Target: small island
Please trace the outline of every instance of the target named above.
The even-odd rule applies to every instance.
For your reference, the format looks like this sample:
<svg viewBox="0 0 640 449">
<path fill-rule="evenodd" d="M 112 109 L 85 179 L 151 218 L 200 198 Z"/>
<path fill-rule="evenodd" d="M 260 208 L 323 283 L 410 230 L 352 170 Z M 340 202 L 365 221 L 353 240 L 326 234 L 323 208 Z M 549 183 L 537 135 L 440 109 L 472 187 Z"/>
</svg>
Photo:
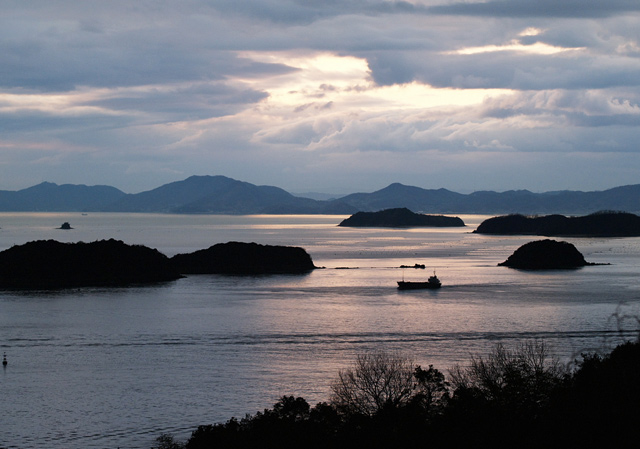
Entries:
<svg viewBox="0 0 640 449">
<path fill-rule="evenodd" d="M 170 258 L 156 250 L 140 245 L 130 245 L 111 239 L 87 243 L 62 243 L 54 240 L 36 241 L 12 247 L 0 253 L 0 289 L 62 289 L 66 288 L 122 286 L 172 281 L 181 278 L 186 274 L 222 274 L 245 275 L 268 274 L 293 274 L 306 273 L 316 268 L 310 256 L 303 248 L 265 245 L 250 243 L 232 242 L 217 244 L 207 249 L 187 254 L 179 254 Z"/>
<path fill-rule="evenodd" d="M 586 262 L 583 255 L 579 252 L 573 244 L 566 242 L 547 239 L 546 240 L 534 241 L 521 246 L 504 262 L 498 264 L 498 266 L 504 266 L 512 268 L 531 270 L 560 269 L 573 269 L 595 264 Z"/>
<path fill-rule="evenodd" d="M 526 216 L 517 214 L 495 217 L 483 221 L 474 232 L 480 234 L 503 235 L 537 235 L 550 237 L 559 236 L 604 237 L 631 237 L 640 236 L 640 217 L 631 213 L 603 211 L 585 216 L 569 217 L 561 215 L 533 216 Z"/>
<path fill-rule="evenodd" d="M 74 229 L 70 226 L 69 222 L 65 222 L 57 229 L 65 230 L 69 230 Z"/>
<path fill-rule="evenodd" d="M 247 275 L 280 273 L 285 274 L 296 274 L 309 272 L 316 268 L 310 256 L 303 248 L 295 247 L 264 245 L 255 243 L 229 242 L 214 245 L 206 249 L 187 254 L 179 254 L 172 257 L 170 261 L 175 270 L 183 274 L 236 274 Z"/>
<path fill-rule="evenodd" d="M 465 225 L 462 219 L 458 217 L 451 217 L 439 215 L 428 215 L 415 213 L 406 208 L 393 208 L 375 212 L 359 212 L 342 221 L 338 226 L 345 227 L 389 227 L 396 228 L 419 227 L 464 227 Z"/>
<path fill-rule="evenodd" d="M 94 286 L 121 286 L 171 281 L 182 277 L 170 264 L 167 257 L 154 249 L 139 245 L 128 245 L 120 241 L 111 239 L 87 243 L 62 243 L 54 240 L 36 241 L 12 247 L 0 253 L 0 288 L 11 289 L 55 289 Z"/>
</svg>

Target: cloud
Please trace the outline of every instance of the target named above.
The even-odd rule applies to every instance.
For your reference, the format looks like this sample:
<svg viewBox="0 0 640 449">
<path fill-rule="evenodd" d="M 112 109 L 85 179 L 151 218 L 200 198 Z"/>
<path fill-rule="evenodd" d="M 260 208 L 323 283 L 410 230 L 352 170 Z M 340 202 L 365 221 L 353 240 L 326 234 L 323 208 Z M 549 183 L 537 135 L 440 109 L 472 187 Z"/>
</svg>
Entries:
<svg viewBox="0 0 640 449">
<path fill-rule="evenodd" d="M 0 188 L 26 187 L 41 181 L 112 184 L 127 191 L 138 191 L 195 174 L 222 174 L 255 183 L 277 185 L 293 190 L 364 190 L 384 187 L 385 181 L 462 190 L 494 188 L 596 188 L 637 182 L 640 92 L 640 6 L 634 1 L 586 2 L 574 0 L 451 2 L 444 0 L 383 1 L 257 0 L 186 0 L 179 2 L 102 2 L 6 0 L 0 22 Z"/>
<path fill-rule="evenodd" d="M 154 86 L 136 89 L 134 88 L 105 93 L 104 98 L 87 101 L 85 104 L 102 108 L 112 111 L 121 111 L 135 113 L 139 112 L 147 114 L 157 120 L 170 121 L 199 120 L 214 117 L 232 115 L 266 98 L 268 94 L 246 87 L 229 85 L 223 82 L 209 82 L 205 83 L 191 83 L 184 85 Z"/>
<path fill-rule="evenodd" d="M 566 0 L 562 1 L 550 0 L 496 0 L 492 1 L 455 3 L 430 7 L 428 11 L 435 14 L 466 15 L 487 17 L 513 17 L 517 18 L 530 17 L 565 18 L 569 17 L 576 18 L 599 18 L 628 13 L 640 12 L 640 5 L 635 0 L 584 1 L 580 0 Z"/>
<path fill-rule="evenodd" d="M 354 0 L 350 1 L 328 0 L 281 0 L 273 1 L 247 0 L 240 2 L 232 0 L 221 0 L 211 3 L 211 7 L 224 14 L 230 14 L 248 17 L 261 21 L 265 20 L 280 24 L 307 25 L 316 21 L 339 16 L 343 16 L 403 14 L 427 14 L 428 8 L 422 5 L 406 1 Z"/>
</svg>

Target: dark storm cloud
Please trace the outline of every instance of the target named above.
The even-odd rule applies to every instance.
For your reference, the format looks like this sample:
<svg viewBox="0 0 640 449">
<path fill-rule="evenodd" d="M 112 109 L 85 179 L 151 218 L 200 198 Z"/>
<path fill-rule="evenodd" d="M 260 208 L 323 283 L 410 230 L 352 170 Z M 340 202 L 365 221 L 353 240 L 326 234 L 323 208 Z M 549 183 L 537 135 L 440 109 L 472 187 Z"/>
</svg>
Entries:
<svg viewBox="0 0 640 449">
<path fill-rule="evenodd" d="M 97 112 L 86 112 L 80 115 L 69 115 L 67 116 L 39 111 L 21 111 L 17 112 L 0 112 L 0 131 L 4 138 L 22 133 L 27 133 L 31 132 L 44 133 L 54 132 L 59 135 L 68 132 L 73 132 L 79 129 L 85 130 L 108 129 L 112 129 L 121 128 L 130 125 L 134 122 L 133 118 L 125 116 L 110 116 Z"/>
<path fill-rule="evenodd" d="M 254 0 L 237 1 L 233 0 L 210 1 L 209 6 L 222 13 L 240 15 L 281 24 L 293 24 L 297 25 L 308 24 L 320 20 L 345 15 L 415 14 L 422 14 L 427 13 L 427 7 L 403 1 L 355 0 L 346 1 L 336 0 L 278 0 L 274 1 Z"/>
<path fill-rule="evenodd" d="M 428 8 L 429 12 L 436 14 L 521 18 L 532 17 L 565 18 L 599 18 L 640 11 L 640 3 L 635 0 L 597 0 L 593 1 L 577 0 L 501 0 L 497 1 L 477 2 L 462 2 L 445 5 L 439 5 Z"/>
<path fill-rule="evenodd" d="M 260 63 L 241 58 L 231 52 L 205 48 L 199 48 L 197 52 L 185 42 L 167 42 L 160 33 L 156 38 L 145 39 L 136 34 L 107 37 L 103 43 L 84 39 L 81 33 L 64 39 L 27 39 L 16 42 L 8 40 L 0 42 L 0 59 L 2 74 L 0 78 L 0 87 L 9 88 L 17 87 L 43 91 L 57 91 L 72 90 L 80 86 L 108 87 L 119 86 L 130 86 L 187 81 L 220 80 L 230 75 L 250 77 L 254 76 L 285 73 L 294 70 L 284 65 Z"/>
<path fill-rule="evenodd" d="M 637 86 L 640 81 L 640 59 L 616 60 L 606 56 L 599 57 L 585 54 L 565 58 L 552 55 L 536 55 L 505 51 L 488 54 L 484 53 L 469 55 L 447 55 L 428 53 L 411 55 L 410 53 L 398 54 L 391 52 L 378 53 L 368 58 L 374 79 L 380 84 L 404 83 L 415 80 L 439 87 L 472 88 L 505 88 L 522 90 L 565 89 L 595 89 L 622 86 Z"/>
<path fill-rule="evenodd" d="M 119 97 L 86 102 L 85 105 L 102 107 L 114 111 L 143 111 L 159 117 L 159 119 L 175 121 L 203 119 L 231 115 L 245 109 L 248 104 L 256 103 L 264 99 L 268 96 L 265 92 L 249 89 L 242 89 L 219 83 L 201 86 L 197 85 L 180 88 L 172 88 L 162 89 L 156 88 L 119 95 Z"/>
</svg>

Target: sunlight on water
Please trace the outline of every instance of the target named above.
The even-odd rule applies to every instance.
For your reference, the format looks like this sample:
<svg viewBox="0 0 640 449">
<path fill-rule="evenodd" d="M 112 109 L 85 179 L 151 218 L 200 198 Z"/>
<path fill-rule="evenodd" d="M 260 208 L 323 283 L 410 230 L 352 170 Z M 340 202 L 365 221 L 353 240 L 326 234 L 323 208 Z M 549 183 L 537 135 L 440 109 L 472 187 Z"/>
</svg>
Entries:
<svg viewBox="0 0 640 449">
<path fill-rule="evenodd" d="M 34 240 L 89 241 L 112 238 L 156 248 L 169 256 L 232 240 L 305 247 L 320 269 L 302 276 L 192 276 L 158 286 L 110 289 L 87 288 L 54 292 L 0 293 L 0 344 L 10 363 L 0 374 L 3 395 L 0 447 L 25 448 L 55 447 L 76 448 L 150 448 L 158 434 L 169 431 L 184 440 L 198 425 L 222 421 L 269 407 L 283 394 L 303 395 L 311 404 L 328 399 L 330 381 L 361 352 L 380 349 L 404 353 L 423 366 L 431 364 L 444 371 L 458 363 L 467 363 L 471 354 L 484 354 L 499 342 L 509 345 L 528 339 L 544 339 L 564 362 L 570 362 L 584 350 L 606 349 L 637 335 L 640 312 L 640 239 L 570 239 L 589 261 L 609 264 L 568 271 L 525 272 L 496 266 L 532 237 L 484 237 L 471 232 L 486 216 L 461 216 L 469 226 L 461 229 L 357 229 L 336 227 L 342 216 L 189 216 L 122 214 L 0 214 L 0 249 Z M 444 287 L 434 291 L 397 291 L 397 280 L 425 280 L 435 269 Z M 67 220 L 74 229 L 70 231 L 54 229 Z M 425 269 L 399 268 L 424 263 Z"/>
</svg>

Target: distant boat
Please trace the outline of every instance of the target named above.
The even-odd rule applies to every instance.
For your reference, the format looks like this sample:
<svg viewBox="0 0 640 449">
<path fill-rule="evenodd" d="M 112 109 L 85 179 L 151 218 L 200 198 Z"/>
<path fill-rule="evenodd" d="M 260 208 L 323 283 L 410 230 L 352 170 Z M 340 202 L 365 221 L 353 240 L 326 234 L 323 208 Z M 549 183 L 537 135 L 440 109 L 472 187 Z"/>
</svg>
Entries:
<svg viewBox="0 0 640 449">
<path fill-rule="evenodd" d="M 3 366 L 7 366 L 8 362 L 7 363 L 6 352 L 3 356 L 3 360 L 2 362 Z"/>
<path fill-rule="evenodd" d="M 398 281 L 398 289 L 402 290 L 425 289 L 437 289 L 441 287 L 441 282 L 437 277 L 434 270 L 434 274 L 428 278 L 428 281 L 416 282 L 404 281 L 404 278 L 402 281 Z"/>
</svg>

